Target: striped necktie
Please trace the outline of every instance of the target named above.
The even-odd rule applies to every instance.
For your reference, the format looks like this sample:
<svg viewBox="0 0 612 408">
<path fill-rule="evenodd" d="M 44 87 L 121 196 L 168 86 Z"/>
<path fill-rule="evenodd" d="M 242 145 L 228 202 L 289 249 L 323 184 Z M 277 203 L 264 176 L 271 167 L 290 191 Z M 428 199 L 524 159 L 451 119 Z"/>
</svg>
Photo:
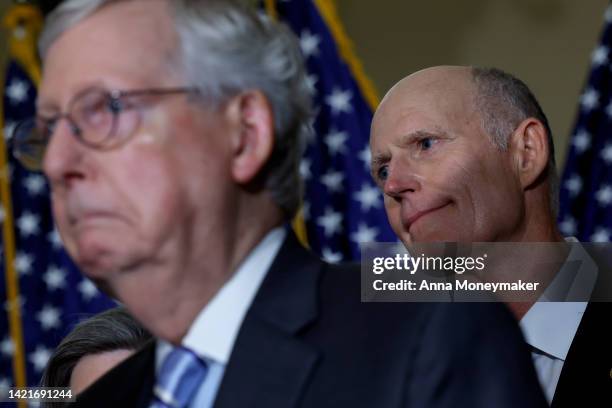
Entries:
<svg viewBox="0 0 612 408">
<path fill-rule="evenodd" d="M 207 364 L 192 351 L 183 347 L 175 347 L 167 356 L 162 365 L 153 391 L 154 397 L 150 408 L 185 408 L 195 395 L 197 390 L 203 382 L 208 370 Z"/>
</svg>

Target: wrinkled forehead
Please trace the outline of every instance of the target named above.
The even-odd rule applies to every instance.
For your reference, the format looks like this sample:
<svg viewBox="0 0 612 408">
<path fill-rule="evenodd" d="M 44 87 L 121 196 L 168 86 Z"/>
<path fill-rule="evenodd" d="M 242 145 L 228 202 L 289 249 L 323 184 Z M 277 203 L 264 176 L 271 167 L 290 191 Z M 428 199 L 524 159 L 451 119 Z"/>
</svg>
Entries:
<svg viewBox="0 0 612 408">
<path fill-rule="evenodd" d="M 74 94 L 86 82 L 124 81 L 135 82 L 134 86 L 151 81 L 158 77 L 165 77 L 175 60 L 174 56 L 178 45 L 178 37 L 175 30 L 173 16 L 167 2 L 160 0 L 136 0 L 115 2 L 108 4 L 67 28 L 52 41 L 44 57 L 43 66 L 43 80 L 40 93 L 43 98 L 63 88 Z"/>
<path fill-rule="evenodd" d="M 116 43 L 120 45 L 124 40 L 140 44 L 142 49 L 155 49 L 164 51 L 175 46 L 177 38 L 176 31 L 174 27 L 174 12 L 169 0 L 124 0 L 122 1 L 111 1 L 87 13 L 81 13 L 74 16 L 68 14 L 47 22 L 46 24 L 55 26 L 44 29 L 48 39 L 46 43 L 48 49 L 67 32 L 76 31 L 81 33 L 88 32 L 93 34 L 104 35 L 114 34 L 123 41 Z M 82 41 L 87 48 L 88 44 L 83 37 Z"/>
<path fill-rule="evenodd" d="M 395 133 L 409 130 L 404 128 L 413 126 L 429 126 L 448 127 L 461 126 L 472 123 L 476 116 L 475 101 L 476 89 L 469 72 L 460 71 L 456 72 L 440 72 L 417 74 L 407 77 L 394 86 L 383 99 L 373 118 L 372 127 L 372 138 L 381 133 Z"/>
</svg>

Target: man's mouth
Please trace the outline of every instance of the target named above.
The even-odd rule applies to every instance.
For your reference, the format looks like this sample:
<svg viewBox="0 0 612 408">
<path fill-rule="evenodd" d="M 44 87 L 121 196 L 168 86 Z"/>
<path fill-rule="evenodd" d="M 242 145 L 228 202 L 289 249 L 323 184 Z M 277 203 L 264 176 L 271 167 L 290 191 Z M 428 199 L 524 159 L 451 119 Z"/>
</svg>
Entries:
<svg viewBox="0 0 612 408">
<path fill-rule="evenodd" d="M 427 209 L 418 211 L 413 213 L 406 218 L 403 219 L 403 223 L 406 230 L 409 231 L 413 224 L 421 218 L 434 212 L 445 207 L 451 203 L 449 202 L 444 202 L 443 204 L 434 206 Z"/>
<path fill-rule="evenodd" d="M 115 217 L 112 213 L 105 211 L 89 211 L 78 214 L 78 216 L 71 216 L 69 219 L 70 225 L 80 227 L 105 222 Z"/>
</svg>

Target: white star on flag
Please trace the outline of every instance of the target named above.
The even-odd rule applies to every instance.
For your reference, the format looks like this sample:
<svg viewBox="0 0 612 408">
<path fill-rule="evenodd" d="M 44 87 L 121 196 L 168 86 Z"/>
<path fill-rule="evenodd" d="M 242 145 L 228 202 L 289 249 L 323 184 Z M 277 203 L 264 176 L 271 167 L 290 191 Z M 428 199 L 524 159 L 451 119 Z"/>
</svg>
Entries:
<svg viewBox="0 0 612 408">
<path fill-rule="evenodd" d="M 54 249 L 58 250 L 62 248 L 62 243 L 61 238 L 56 228 L 54 228 L 47 236 L 47 240 L 50 242 Z"/>
<path fill-rule="evenodd" d="M 321 40 L 319 36 L 315 34 L 314 35 L 308 30 L 302 30 L 299 41 L 300 43 L 300 47 L 304 56 L 306 59 L 311 56 L 319 54 L 319 44 Z"/>
<path fill-rule="evenodd" d="M 378 234 L 378 230 L 374 227 L 369 227 L 364 223 L 360 223 L 357 231 L 351 235 L 351 240 L 357 243 L 362 243 L 375 242 Z"/>
<path fill-rule="evenodd" d="M 96 286 L 90 280 L 85 278 L 78 284 L 78 290 L 81 294 L 82 298 L 86 301 L 89 301 L 97 295 L 99 291 L 98 290 Z"/>
<path fill-rule="evenodd" d="M 316 83 L 318 82 L 318 77 L 314 74 L 307 74 L 306 77 L 306 85 L 309 92 L 311 96 L 315 96 L 317 91 L 316 87 Z"/>
<path fill-rule="evenodd" d="M 610 102 L 606 107 L 605 111 L 607 116 L 610 118 L 612 118 L 612 102 Z"/>
<path fill-rule="evenodd" d="M 330 263 L 337 263 L 341 261 L 342 261 L 342 254 L 338 252 L 333 252 L 330 248 L 326 247 L 325 247 L 323 248 L 322 249 L 322 256 L 324 260 Z"/>
<path fill-rule="evenodd" d="M 607 63 L 608 59 L 608 54 L 609 50 L 606 46 L 600 45 L 593 52 L 591 56 L 591 61 L 594 66 L 598 66 Z"/>
<path fill-rule="evenodd" d="M 609 205 L 612 201 L 612 187 L 609 185 L 604 185 L 596 192 L 595 196 L 596 200 L 601 204 L 599 205 L 605 206 Z"/>
<path fill-rule="evenodd" d="M 572 143 L 575 148 L 577 153 L 582 153 L 587 150 L 590 146 L 591 142 L 591 135 L 584 130 L 580 130 L 574 137 Z"/>
<path fill-rule="evenodd" d="M 37 318 L 39 321 L 43 330 L 47 330 L 60 327 L 60 310 L 49 305 L 45 305 L 41 311 L 37 314 Z"/>
<path fill-rule="evenodd" d="M 610 240 L 610 233 L 607 229 L 599 227 L 600 228 L 596 228 L 595 232 L 591 237 L 591 242 L 609 242 Z"/>
<path fill-rule="evenodd" d="M 585 111 L 589 111 L 593 109 L 598 106 L 599 102 L 599 94 L 596 90 L 592 88 L 588 88 L 582 95 L 580 103 Z"/>
<path fill-rule="evenodd" d="M 345 175 L 341 172 L 331 170 L 325 174 L 321 178 L 321 183 L 324 184 L 331 193 L 337 193 L 342 191 L 342 183 Z"/>
<path fill-rule="evenodd" d="M 39 231 L 39 227 L 40 217 L 27 211 L 23 211 L 25 212 L 17 219 L 17 226 L 19 230 L 21 235 L 26 238 L 32 235 L 36 235 Z"/>
<path fill-rule="evenodd" d="M 4 397 L 8 395 L 9 390 L 11 387 L 11 383 L 9 379 L 5 378 L 0 378 L 0 396 L 2 396 Z"/>
<path fill-rule="evenodd" d="M 15 79 L 8 86 L 5 91 L 10 103 L 13 105 L 16 105 L 25 102 L 27 99 L 27 95 L 29 88 L 28 84 L 23 81 Z"/>
<path fill-rule="evenodd" d="M 612 6 L 608 6 L 605 12 L 604 19 L 604 20 L 608 23 L 612 22 Z"/>
<path fill-rule="evenodd" d="M 311 172 L 310 168 L 311 166 L 311 162 L 308 158 L 303 158 L 300 163 L 300 174 L 303 180 L 309 180 L 311 176 Z"/>
<path fill-rule="evenodd" d="M 326 97 L 325 102 L 330 106 L 332 114 L 336 115 L 340 113 L 349 113 L 352 111 L 352 107 L 350 103 L 352 96 L 352 92 L 349 90 L 342 91 L 342 89 L 334 88 L 331 94 Z"/>
<path fill-rule="evenodd" d="M 21 276 L 30 274 L 32 270 L 32 265 L 34 261 L 33 256 L 27 253 L 23 252 L 18 252 L 15 257 L 14 264 L 15 269 L 19 274 Z"/>
<path fill-rule="evenodd" d="M 362 186 L 360 191 L 356 192 L 352 197 L 361 204 L 361 208 L 364 212 L 368 211 L 372 208 L 379 208 L 381 203 L 381 198 L 380 191 L 375 187 L 365 182 Z"/>
<path fill-rule="evenodd" d="M 47 286 L 48 290 L 52 291 L 57 289 L 64 288 L 66 284 L 66 280 L 67 272 L 63 269 L 53 265 L 48 268 L 46 272 L 43 276 L 43 280 L 44 280 Z"/>
<path fill-rule="evenodd" d="M 13 135 L 14 130 L 16 126 L 16 123 L 11 121 L 7 121 L 4 126 L 3 131 L 4 139 L 7 141 L 11 139 Z"/>
<path fill-rule="evenodd" d="M 25 178 L 23 183 L 25 188 L 31 196 L 35 196 L 43 193 L 45 188 L 46 183 L 45 179 L 42 175 L 36 174 L 32 174 Z"/>
<path fill-rule="evenodd" d="M 14 344 L 11 338 L 7 336 L 7 337 L 4 338 L 0 344 L 0 353 L 9 358 L 13 356 L 14 350 Z"/>
<path fill-rule="evenodd" d="M 359 152 L 358 157 L 360 160 L 364 162 L 364 164 L 365 168 L 368 173 L 370 172 L 371 160 L 371 152 L 369 146 L 366 145 L 364 149 Z"/>
<path fill-rule="evenodd" d="M 575 196 L 579 194 L 582 188 L 582 181 L 581 179 L 578 175 L 574 174 L 565 182 L 564 186 L 569 192 L 571 196 Z"/>
<path fill-rule="evenodd" d="M 317 224 L 324 229 L 324 233 L 326 237 L 330 237 L 342 231 L 342 216 L 339 212 L 335 212 L 329 207 L 325 209 L 325 214 L 317 218 Z"/>
<path fill-rule="evenodd" d="M 29 360 L 34 367 L 37 372 L 42 372 L 46 366 L 48 361 L 51 356 L 51 352 L 52 351 L 41 345 L 38 345 L 33 353 L 30 354 Z"/>
<path fill-rule="evenodd" d="M 612 164 L 612 144 L 607 144 L 601 152 L 601 156 L 604 161 L 607 163 L 605 164 Z"/>
<path fill-rule="evenodd" d="M 567 235 L 572 236 L 576 234 L 577 230 L 577 224 L 574 218 L 570 217 L 571 216 L 566 216 L 563 221 L 559 224 L 559 226 L 562 232 Z"/>
<path fill-rule="evenodd" d="M 339 131 L 332 129 L 329 134 L 326 135 L 324 141 L 328 148 L 328 150 L 331 155 L 335 155 L 339 153 L 346 153 L 346 146 L 345 144 L 348 139 L 348 134 L 343 131 Z"/>
<path fill-rule="evenodd" d="M 4 302 L 4 307 L 5 311 L 8 311 L 15 308 L 23 309 L 24 304 L 25 305 L 26 301 L 23 297 L 23 296 L 19 295 L 15 300 L 11 301 L 8 300 Z"/>
<path fill-rule="evenodd" d="M 317 107 L 315 110 L 309 121 L 308 127 L 310 131 L 306 131 L 304 135 L 304 143 L 309 146 L 315 144 L 317 141 L 317 135 L 315 131 L 314 130 L 315 128 L 314 123 L 315 123 L 320 111 Z"/>
</svg>

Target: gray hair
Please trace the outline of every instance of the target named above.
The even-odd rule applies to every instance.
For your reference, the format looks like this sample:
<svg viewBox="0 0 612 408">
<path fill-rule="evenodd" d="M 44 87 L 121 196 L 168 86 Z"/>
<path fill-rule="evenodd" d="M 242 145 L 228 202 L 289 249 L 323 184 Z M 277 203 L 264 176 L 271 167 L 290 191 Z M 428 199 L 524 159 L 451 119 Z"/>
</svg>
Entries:
<svg viewBox="0 0 612 408">
<path fill-rule="evenodd" d="M 274 117 L 275 142 L 272 154 L 261 175 L 261 179 L 277 204 L 289 219 L 295 214 L 301 203 L 302 184 L 299 172 L 299 165 L 304 143 L 312 129 L 310 124 L 312 109 L 303 58 L 296 38 L 285 25 L 277 23 L 237 0 L 173 0 L 167 2 L 173 14 L 175 28 L 180 40 L 179 48 L 174 56 L 175 64 L 191 85 L 199 88 L 206 100 L 218 106 L 233 96 L 247 90 L 259 90 L 263 92 L 271 104 Z M 39 43 L 41 55 L 45 55 L 51 45 L 61 34 L 101 8 L 111 3 L 130 0 L 68 0 L 59 6 L 48 18 Z"/>
<path fill-rule="evenodd" d="M 526 84 L 518 78 L 499 69 L 493 68 L 471 67 L 472 79 L 476 87 L 476 107 L 481 115 L 483 129 L 491 137 L 494 144 L 501 150 L 507 150 L 510 137 L 522 121 L 528 118 L 534 118 L 541 122 L 546 131 L 549 154 L 546 172 L 550 187 L 549 199 L 552 212 L 555 217 L 558 211 L 558 176 L 556 170 L 556 166 L 552 133 L 548 120 L 536 98 Z"/>
<path fill-rule="evenodd" d="M 77 362 L 82 358 L 89 355 L 119 350 L 137 350 L 152 338 L 150 333 L 145 330 L 123 307 L 117 307 L 96 315 L 77 324 L 74 328 L 61 342 L 55 350 L 48 362 L 42 377 L 41 386 L 46 387 L 69 387 L 72 372 Z"/>
</svg>

